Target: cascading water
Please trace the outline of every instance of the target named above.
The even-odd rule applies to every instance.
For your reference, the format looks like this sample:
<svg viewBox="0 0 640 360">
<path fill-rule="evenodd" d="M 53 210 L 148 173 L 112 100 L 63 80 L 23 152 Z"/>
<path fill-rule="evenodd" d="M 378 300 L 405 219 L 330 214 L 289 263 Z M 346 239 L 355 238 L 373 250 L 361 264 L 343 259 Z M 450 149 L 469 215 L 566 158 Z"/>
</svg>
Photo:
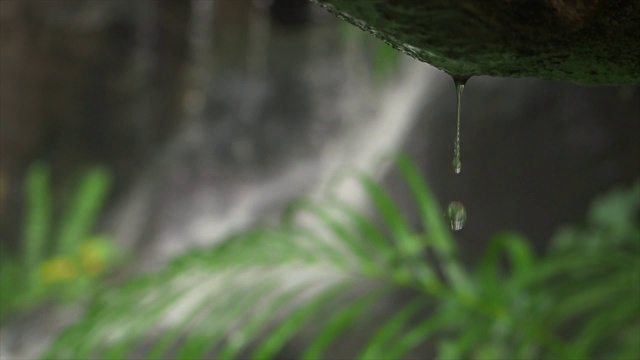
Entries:
<svg viewBox="0 0 640 360">
<path fill-rule="evenodd" d="M 362 38 L 346 36 L 336 26 L 317 26 L 293 31 L 275 26 L 264 20 L 265 14 L 253 11 L 248 13 L 249 18 L 232 18 L 236 9 L 222 6 L 207 11 L 217 11 L 213 19 L 202 11 L 192 18 L 194 28 L 208 31 L 192 31 L 193 35 L 214 34 L 208 47 L 203 36 L 196 43 L 200 50 L 194 55 L 193 84 L 188 88 L 185 100 L 188 119 L 184 128 L 158 157 L 157 162 L 140 182 L 139 195 L 134 195 L 117 210 L 113 220 L 115 230 L 126 244 L 143 243 L 137 247 L 145 249 L 141 264 L 160 264 L 192 246 L 207 246 L 258 221 L 276 217 L 291 197 L 320 193 L 339 168 L 354 168 L 381 175 L 378 161 L 383 155 L 396 152 L 424 104 L 424 100 L 439 89 L 432 80 L 438 71 L 405 57 L 398 73 L 376 86 L 364 52 Z M 249 27 L 244 42 L 230 41 L 225 21 L 246 22 Z M 123 228 L 121 224 L 143 216 L 134 214 L 136 205 L 145 213 L 146 223 Z M 359 192 L 344 190 L 344 196 L 357 203 Z M 213 30 L 197 23 L 214 24 Z M 234 50 L 238 59 L 227 59 Z"/>
</svg>

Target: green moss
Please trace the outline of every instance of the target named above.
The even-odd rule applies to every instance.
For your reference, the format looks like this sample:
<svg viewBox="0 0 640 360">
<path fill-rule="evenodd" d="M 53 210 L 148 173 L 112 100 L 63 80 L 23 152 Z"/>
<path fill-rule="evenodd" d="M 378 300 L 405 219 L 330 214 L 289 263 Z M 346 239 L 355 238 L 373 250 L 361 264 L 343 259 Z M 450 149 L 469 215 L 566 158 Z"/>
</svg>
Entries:
<svg viewBox="0 0 640 360">
<path fill-rule="evenodd" d="M 382 39 L 395 48 L 419 60 L 433 65 L 448 73 L 464 76 L 486 75 L 514 77 L 534 77 L 572 81 L 583 84 L 625 84 L 640 83 L 640 0 L 623 2 L 603 1 L 569 2 L 567 6 L 561 1 L 556 1 L 556 9 L 543 0 L 516 1 L 496 0 L 479 1 L 413 0 L 313 0 L 341 18 Z M 585 3 L 583 8 L 575 6 Z"/>
</svg>

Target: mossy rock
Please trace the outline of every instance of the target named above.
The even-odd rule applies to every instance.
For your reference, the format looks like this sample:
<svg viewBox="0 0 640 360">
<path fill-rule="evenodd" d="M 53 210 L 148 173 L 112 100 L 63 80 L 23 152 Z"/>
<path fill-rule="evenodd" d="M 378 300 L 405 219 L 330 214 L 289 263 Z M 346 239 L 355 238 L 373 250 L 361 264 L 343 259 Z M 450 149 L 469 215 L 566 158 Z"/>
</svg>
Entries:
<svg viewBox="0 0 640 360">
<path fill-rule="evenodd" d="M 384 40 L 397 49 L 412 57 L 435 66 L 448 73 L 463 77 L 481 75 L 512 77 L 535 77 L 547 79 L 567 80 L 582 84 L 640 84 L 640 0 L 380 0 L 312 0 L 343 19 Z"/>
</svg>

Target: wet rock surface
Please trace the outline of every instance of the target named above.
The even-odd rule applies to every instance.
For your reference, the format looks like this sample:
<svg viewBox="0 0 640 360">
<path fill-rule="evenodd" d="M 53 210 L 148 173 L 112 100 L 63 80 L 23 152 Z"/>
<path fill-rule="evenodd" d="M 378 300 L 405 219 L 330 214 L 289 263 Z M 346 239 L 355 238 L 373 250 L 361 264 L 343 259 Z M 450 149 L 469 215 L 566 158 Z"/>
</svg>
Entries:
<svg viewBox="0 0 640 360">
<path fill-rule="evenodd" d="M 403 0 L 399 1 L 383 0 L 313 0 L 338 16 L 386 41 L 400 51 L 452 74 L 462 76 L 485 75 L 509 77 L 534 77 L 559 80 L 568 80 L 583 84 L 630 84 L 640 82 L 640 1 L 574 1 L 552 0 L 516 1 L 494 0 L 489 1 Z"/>
</svg>

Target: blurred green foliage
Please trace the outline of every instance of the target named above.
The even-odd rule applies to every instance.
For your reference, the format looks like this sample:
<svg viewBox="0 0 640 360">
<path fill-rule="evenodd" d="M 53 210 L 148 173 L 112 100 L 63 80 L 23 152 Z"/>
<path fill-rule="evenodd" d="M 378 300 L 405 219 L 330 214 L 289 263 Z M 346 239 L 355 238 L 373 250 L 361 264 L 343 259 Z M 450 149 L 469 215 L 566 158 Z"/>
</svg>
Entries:
<svg viewBox="0 0 640 360">
<path fill-rule="evenodd" d="M 354 179 L 366 193 L 376 214 L 367 215 L 341 200 L 338 192 L 330 192 L 322 201 L 296 201 L 277 227 L 256 228 L 208 249 L 202 249 L 180 256 L 162 271 L 133 278 L 95 298 L 82 319 L 62 332 L 43 358 L 176 359 L 272 359 L 284 356 L 281 351 L 298 333 L 308 334 L 297 346 L 303 359 L 330 358 L 335 344 L 345 339 L 367 336 L 366 342 L 353 342 L 361 359 L 429 358 L 446 359 L 640 359 L 640 257 L 640 182 L 631 189 L 620 189 L 596 201 L 584 226 L 564 229 L 555 237 L 549 251 L 539 258 L 524 238 L 512 233 L 497 234 L 473 269 L 462 264 L 452 235 L 433 196 L 416 167 L 403 155 L 395 163 L 412 193 L 422 224 L 414 229 L 389 194 L 369 177 L 361 174 L 339 178 L 338 186 Z M 394 309 L 379 310 L 389 296 L 400 292 L 411 295 Z"/>
<path fill-rule="evenodd" d="M 50 170 L 45 163 L 34 163 L 28 170 L 25 181 L 25 213 L 21 251 L 17 254 L 12 254 L 4 249 L 0 252 L 0 321 L 5 319 L 10 315 L 24 311 L 45 301 L 54 299 L 63 300 L 76 299 L 94 286 L 97 278 L 113 265 L 119 255 L 116 246 L 106 235 L 93 235 L 92 230 L 103 206 L 111 181 L 109 173 L 104 169 L 96 168 L 89 171 L 80 179 L 72 198 L 68 202 L 64 216 L 59 217 L 54 214 Z"/>
</svg>

